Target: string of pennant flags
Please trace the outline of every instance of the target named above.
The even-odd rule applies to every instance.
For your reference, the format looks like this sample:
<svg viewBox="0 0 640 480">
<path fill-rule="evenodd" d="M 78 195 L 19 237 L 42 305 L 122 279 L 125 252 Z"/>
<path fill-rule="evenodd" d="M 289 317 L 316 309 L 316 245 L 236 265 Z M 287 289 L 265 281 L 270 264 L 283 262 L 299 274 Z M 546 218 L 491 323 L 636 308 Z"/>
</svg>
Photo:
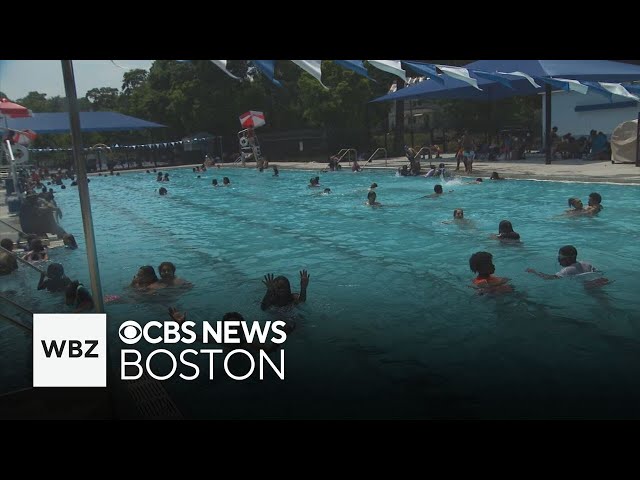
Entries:
<svg viewBox="0 0 640 480">
<path fill-rule="evenodd" d="M 533 77 L 520 71 L 506 72 L 498 71 L 492 72 L 438 64 L 421 63 L 398 60 L 366 60 L 371 66 L 401 78 L 409 87 L 428 80 L 434 81 L 443 85 L 446 76 L 465 82 L 482 92 L 482 88 L 478 84 L 478 79 L 484 79 L 498 82 L 511 89 L 511 81 L 518 79 L 525 78 L 536 88 L 541 88 L 540 83 L 546 83 L 557 89 L 585 94 L 592 92 L 602 95 L 611 101 L 614 95 L 640 101 L 640 85 L 603 82 L 584 81 L 553 77 Z M 274 78 L 275 68 L 275 60 L 252 60 L 251 63 L 276 86 L 282 87 L 281 83 Z M 321 68 L 322 60 L 291 60 L 297 65 L 317 79 L 324 88 L 328 88 L 321 81 Z M 366 77 L 370 78 L 362 60 L 334 60 L 335 63 Z M 232 78 L 241 80 L 226 69 L 227 60 L 210 60 Z M 397 90 L 397 82 L 393 83 L 389 91 L 390 94 Z M 413 72 L 417 77 L 407 76 L 407 70 Z"/>
<path fill-rule="evenodd" d="M 151 149 L 168 148 L 185 144 L 201 142 L 211 140 L 211 137 L 205 137 L 201 138 L 195 138 L 188 140 L 184 140 L 167 142 L 131 145 L 123 145 L 115 144 L 110 146 L 86 147 L 83 150 L 87 152 L 98 150 L 125 149 L 133 150 L 140 149 Z M 29 152 L 49 152 L 72 151 L 72 148 L 30 148 Z"/>
</svg>

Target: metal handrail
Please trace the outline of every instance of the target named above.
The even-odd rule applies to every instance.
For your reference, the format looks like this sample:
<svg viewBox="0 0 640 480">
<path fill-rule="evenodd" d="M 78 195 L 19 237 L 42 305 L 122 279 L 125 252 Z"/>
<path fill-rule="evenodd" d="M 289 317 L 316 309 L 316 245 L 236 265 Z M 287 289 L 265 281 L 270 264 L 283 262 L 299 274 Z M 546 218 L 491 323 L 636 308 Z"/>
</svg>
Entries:
<svg viewBox="0 0 640 480">
<path fill-rule="evenodd" d="M 419 160 L 420 155 L 423 151 L 424 150 L 428 151 L 430 156 L 432 154 L 431 151 L 431 147 L 422 147 L 416 154 L 415 158 L 418 158 Z"/>
<path fill-rule="evenodd" d="M 355 153 L 354 154 L 355 159 L 357 160 L 357 150 L 353 148 L 348 148 L 346 149 L 341 149 L 337 156 L 338 156 L 338 163 L 342 160 L 347 153 L 349 153 L 349 165 L 351 165 L 351 152 Z M 340 152 L 344 152 L 341 154 L 340 156 Z"/>
<path fill-rule="evenodd" d="M 338 153 L 334 156 L 340 157 L 349 149 L 340 149 Z"/>
<path fill-rule="evenodd" d="M 387 150 L 384 148 L 377 148 L 370 157 L 365 163 L 365 165 L 370 163 L 378 152 L 381 151 L 383 151 L 385 156 L 385 166 L 387 166 L 387 158 L 388 158 L 387 154 Z"/>
</svg>

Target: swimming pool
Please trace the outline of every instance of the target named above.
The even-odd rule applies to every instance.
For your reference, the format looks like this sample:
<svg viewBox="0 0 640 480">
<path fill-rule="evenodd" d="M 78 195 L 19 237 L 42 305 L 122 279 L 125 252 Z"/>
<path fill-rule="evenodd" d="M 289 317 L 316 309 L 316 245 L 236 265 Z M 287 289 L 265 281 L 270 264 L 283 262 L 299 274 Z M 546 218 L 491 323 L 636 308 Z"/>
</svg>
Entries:
<svg viewBox="0 0 640 480">
<path fill-rule="evenodd" d="M 168 392 L 185 415 L 201 418 L 608 418 L 640 417 L 640 302 L 634 280 L 640 267 L 640 241 L 636 205 L 640 190 L 634 186 L 507 180 L 469 185 L 458 179 L 445 184 L 445 195 L 438 199 L 418 198 L 433 192 L 436 179 L 396 177 L 393 171 L 367 170 L 361 173 L 280 170 L 280 178 L 251 169 L 208 169 L 199 180 L 190 169 L 170 170 L 171 183 L 158 184 L 153 173 L 127 173 L 117 177 L 91 177 L 90 190 L 104 294 L 123 294 L 139 266 L 171 261 L 177 266 L 177 275 L 195 283 L 192 291 L 141 299 L 126 295 L 130 303 L 107 306 L 110 335 L 117 340 L 117 328 L 123 320 L 166 320 L 169 304 L 188 311 L 191 320 L 218 320 L 226 311 L 239 311 L 248 321 L 271 318 L 258 307 L 265 291 L 261 280 L 265 273 L 286 274 L 297 292 L 301 268 L 311 273 L 307 303 L 297 310 L 297 327 L 286 343 L 286 380 L 282 382 L 183 381 L 179 379 L 164 382 Z M 564 244 L 576 245 L 580 260 L 590 261 L 615 282 L 596 293 L 587 293 L 581 282 L 570 279 L 549 282 L 524 272 L 528 266 L 547 273 L 558 272 L 557 249 Z M 78 251 L 52 250 L 51 259 L 63 263 L 66 273 L 89 284 L 77 190 L 69 187 L 55 196 L 64 213 L 62 226 L 75 235 L 80 246 Z M 510 277 L 518 294 L 491 298 L 476 296 L 470 287 L 469 255 L 482 249 L 493 253 L 497 275 Z M 0 279 L 4 288 L 20 292 L 12 297 L 40 312 L 61 311 L 62 298 L 36 291 L 37 273 L 22 268 L 16 277 Z M 0 365 L 17 367 L 2 374 L 3 392 L 20 386 L 20 367 L 29 364 L 23 350 L 29 337 L 3 325 Z M 597 218 L 562 217 L 569 197 L 578 196 L 585 201 L 592 190 L 602 194 L 604 209 Z M 502 219 L 510 219 L 523 241 L 518 247 L 488 239 Z M 375 180 L 381 209 L 364 207 L 369 185 Z M 441 223 L 451 219 L 454 208 L 463 208 L 472 226 Z M 307 187 L 310 177 L 318 175 L 331 194 Z M 211 178 L 231 177 L 232 187 L 211 187 Z M 170 194 L 161 198 L 156 191 L 163 185 Z"/>
</svg>

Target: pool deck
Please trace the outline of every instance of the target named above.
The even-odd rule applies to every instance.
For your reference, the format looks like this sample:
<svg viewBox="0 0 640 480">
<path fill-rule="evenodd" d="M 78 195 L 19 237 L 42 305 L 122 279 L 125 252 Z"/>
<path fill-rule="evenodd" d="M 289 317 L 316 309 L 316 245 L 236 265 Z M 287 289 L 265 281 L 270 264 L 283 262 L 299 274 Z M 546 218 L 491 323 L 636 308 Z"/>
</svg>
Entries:
<svg viewBox="0 0 640 480">
<path fill-rule="evenodd" d="M 550 165 L 546 165 L 544 156 L 528 155 L 527 160 L 509 161 L 490 161 L 475 160 L 471 177 L 489 177 L 493 171 L 497 171 L 503 178 L 580 182 L 631 184 L 640 184 L 640 169 L 632 164 L 613 164 L 609 161 L 587 161 L 575 159 L 553 161 Z M 365 165 L 365 170 L 389 169 L 394 170 L 408 163 L 406 157 L 396 157 L 385 160 L 375 160 L 369 165 Z M 282 169 L 299 169 L 320 171 L 326 169 L 326 163 L 307 162 L 282 162 L 272 161 L 269 165 L 277 165 Z M 431 163 L 435 164 L 443 162 L 449 170 L 455 170 L 455 160 L 453 155 L 449 154 L 440 159 L 422 160 L 423 171 Z M 343 162 L 343 171 L 349 169 L 347 162 Z M 255 167 L 254 163 L 248 162 L 246 168 Z M 461 165 L 460 175 L 465 175 Z M 237 164 L 232 166 L 242 168 Z M 224 165 L 228 167 L 233 165 Z"/>
<path fill-rule="evenodd" d="M 528 154 L 526 160 L 508 161 L 490 161 L 475 160 L 472 177 L 489 177 L 493 171 L 497 171 L 503 178 L 556 181 L 628 184 L 640 184 L 640 169 L 633 164 L 613 164 L 609 161 L 588 161 L 576 159 L 562 160 L 555 160 L 547 166 L 543 155 L 535 154 Z M 327 168 L 327 162 L 286 162 L 270 161 L 269 166 L 277 165 L 281 170 L 294 169 L 307 170 L 319 172 Z M 370 164 L 364 166 L 365 170 L 395 170 L 404 165 L 408 165 L 407 157 L 394 157 L 392 158 L 375 160 Z M 423 171 L 431 163 L 436 164 L 442 162 L 451 170 L 455 169 L 455 159 L 453 154 L 446 154 L 440 159 L 422 160 Z M 193 165 L 157 167 L 160 172 L 179 168 L 192 168 L 199 165 Z M 143 172 L 148 169 L 122 170 L 121 174 Z M 239 164 L 228 164 L 223 164 L 223 168 L 244 168 Z M 345 159 L 342 163 L 344 171 L 349 171 L 349 164 Z M 255 168 L 255 162 L 247 162 L 245 168 Z M 463 169 L 460 174 L 465 176 Z"/>
</svg>

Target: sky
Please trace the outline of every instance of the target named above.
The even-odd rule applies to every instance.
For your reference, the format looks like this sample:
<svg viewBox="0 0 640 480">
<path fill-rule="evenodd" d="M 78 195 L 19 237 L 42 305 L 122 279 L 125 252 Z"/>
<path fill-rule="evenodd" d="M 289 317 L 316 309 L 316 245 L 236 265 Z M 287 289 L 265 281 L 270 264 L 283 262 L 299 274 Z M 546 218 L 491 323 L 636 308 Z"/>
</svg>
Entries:
<svg viewBox="0 0 640 480">
<path fill-rule="evenodd" d="M 36 91 L 47 94 L 47 99 L 57 95 L 65 97 L 65 95 L 61 64 L 60 60 L 2 60 L 0 64 L 0 91 L 5 93 L 11 101 L 24 97 L 31 91 Z M 78 98 L 84 97 L 87 91 L 93 88 L 110 87 L 121 89 L 123 75 L 127 70 L 137 68 L 149 69 L 153 61 L 149 60 L 99 60 L 74 60 L 73 63 L 77 94 Z"/>
</svg>

